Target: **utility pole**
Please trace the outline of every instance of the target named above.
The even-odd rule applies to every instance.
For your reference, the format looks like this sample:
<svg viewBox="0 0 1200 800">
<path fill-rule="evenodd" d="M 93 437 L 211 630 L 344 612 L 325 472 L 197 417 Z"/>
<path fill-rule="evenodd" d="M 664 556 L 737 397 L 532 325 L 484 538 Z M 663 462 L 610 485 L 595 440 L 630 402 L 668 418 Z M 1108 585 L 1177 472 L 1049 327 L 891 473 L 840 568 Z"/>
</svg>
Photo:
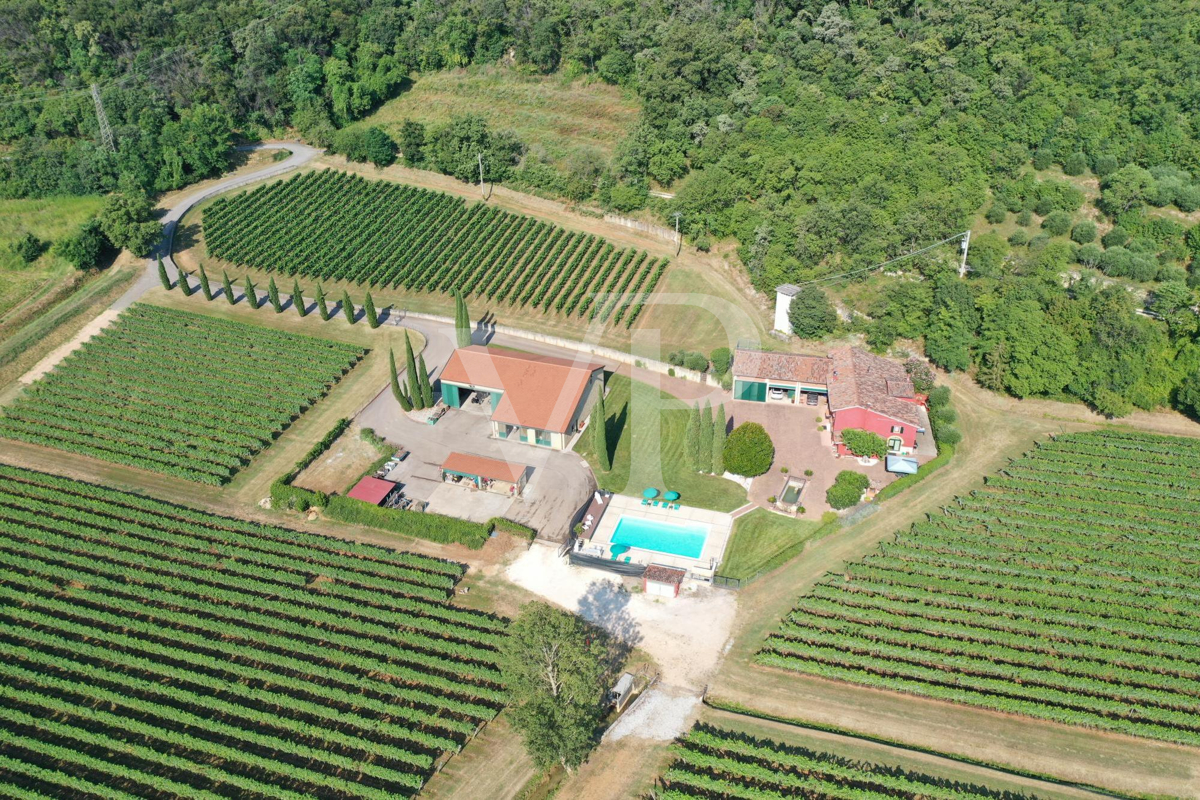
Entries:
<svg viewBox="0 0 1200 800">
<path fill-rule="evenodd" d="M 967 270 L 967 259 L 971 234 L 971 230 L 967 230 L 963 235 L 961 243 L 961 249 L 962 253 L 959 270 L 960 279 L 966 276 Z"/>
<path fill-rule="evenodd" d="M 482 161 L 482 156 L 480 152 L 477 152 L 477 156 L 479 171 L 479 177 L 481 196 L 485 201 L 489 198 L 484 188 L 484 173 Z"/>
<path fill-rule="evenodd" d="M 91 94 L 94 101 L 100 135 L 101 144 L 111 153 L 115 153 L 115 149 L 112 132 L 102 102 L 98 86 L 94 82 L 91 86 Z"/>
<path fill-rule="evenodd" d="M 675 220 L 675 230 L 677 246 L 677 250 L 676 255 L 678 256 L 681 250 L 682 241 L 679 229 L 680 220 L 682 215 L 678 210 L 672 214 Z"/>
</svg>

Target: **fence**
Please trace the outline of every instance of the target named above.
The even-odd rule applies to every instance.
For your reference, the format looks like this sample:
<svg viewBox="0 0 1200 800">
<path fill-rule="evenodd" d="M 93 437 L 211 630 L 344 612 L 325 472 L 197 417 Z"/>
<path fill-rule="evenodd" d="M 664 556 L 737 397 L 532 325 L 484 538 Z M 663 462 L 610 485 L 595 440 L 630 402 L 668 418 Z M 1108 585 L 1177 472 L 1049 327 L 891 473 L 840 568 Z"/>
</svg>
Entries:
<svg viewBox="0 0 1200 800">
<path fill-rule="evenodd" d="M 603 216 L 605 222 L 619 225 L 660 238 L 675 244 L 680 242 L 680 234 L 673 229 L 652 223 L 636 220 L 616 214 L 607 213 Z"/>
</svg>

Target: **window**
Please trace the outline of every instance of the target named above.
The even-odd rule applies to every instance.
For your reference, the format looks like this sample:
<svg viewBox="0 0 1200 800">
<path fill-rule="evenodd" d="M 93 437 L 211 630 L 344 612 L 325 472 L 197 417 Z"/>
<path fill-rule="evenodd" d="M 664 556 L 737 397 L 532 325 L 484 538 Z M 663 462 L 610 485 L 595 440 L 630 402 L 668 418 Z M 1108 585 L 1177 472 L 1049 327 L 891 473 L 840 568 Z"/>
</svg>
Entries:
<svg viewBox="0 0 1200 800">
<path fill-rule="evenodd" d="M 891 426 L 891 434 L 904 434 L 904 426 Z"/>
</svg>

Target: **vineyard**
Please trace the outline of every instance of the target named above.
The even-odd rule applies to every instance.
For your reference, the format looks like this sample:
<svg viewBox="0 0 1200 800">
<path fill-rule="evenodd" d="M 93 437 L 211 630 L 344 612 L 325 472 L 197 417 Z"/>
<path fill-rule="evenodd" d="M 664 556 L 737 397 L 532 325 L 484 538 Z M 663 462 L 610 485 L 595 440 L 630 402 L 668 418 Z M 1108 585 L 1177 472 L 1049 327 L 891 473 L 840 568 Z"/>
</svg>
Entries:
<svg viewBox="0 0 1200 800">
<path fill-rule="evenodd" d="M 239 265 L 318 279 L 424 292 L 462 292 L 500 303 L 630 327 L 643 311 L 645 295 L 653 291 L 669 262 L 632 249 L 618 249 L 600 237 L 567 230 L 480 203 L 469 206 L 460 198 L 433 191 L 321 169 L 214 201 L 204 212 L 204 235 L 208 254 Z"/>
<path fill-rule="evenodd" d="M 885 544 L 873 554 L 826 577 L 804 596 L 756 658 L 760 663 L 814 675 L 1073 724 L 1200 746 L 1200 525 L 1200 441 L 1133 433 L 1094 432 L 1059 436 L 1013 462 L 978 490 Z"/>
<path fill-rule="evenodd" d="M 0 470 L 0 795 L 32 797 L 160 797 L 385 798 L 414 795 L 446 754 L 457 752 L 505 702 L 496 665 L 496 647 L 505 634 L 505 621 L 448 604 L 464 567 L 438 559 L 233 520 L 114 490 L 10 467 Z"/>
<path fill-rule="evenodd" d="M 224 484 L 316 401 L 322 398 L 365 354 L 363 348 L 153 306 L 135 305 L 29 389 L 0 418 L 0 436 L 54 448 L 213 485 Z"/>
<path fill-rule="evenodd" d="M 1006 798 L 1012 800 L 1027 796 L 942 779 L 893 767 L 847 759 L 827 753 L 788 746 L 699 723 L 674 744 L 675 759 L 659 780 L 659 787 L 652 796 L 657 800 L 681 800 L 724 797 L 769 800 L 794 797 L 881 800 L 888 798 Z"/>
</svg>

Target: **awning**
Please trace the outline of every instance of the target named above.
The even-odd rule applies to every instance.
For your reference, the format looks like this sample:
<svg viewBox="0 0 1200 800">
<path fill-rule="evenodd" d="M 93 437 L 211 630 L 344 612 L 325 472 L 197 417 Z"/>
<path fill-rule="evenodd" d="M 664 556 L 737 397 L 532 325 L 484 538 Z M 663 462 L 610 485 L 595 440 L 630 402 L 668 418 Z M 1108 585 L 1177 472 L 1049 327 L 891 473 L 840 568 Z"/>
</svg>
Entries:
<svg viewBox="0 0 1200 800">
<path fill-rule="evenodd" d="M 478 456 L 452 452 L 443 463 L 441 467 L 442 471 L 469 477 L 503 481 L 511 483 L 520 483 L 528 468 L 526 465 Z"/>
<path fill-rule="evenodd" d="M 382 503 L 389 493 L 396 488 L 396 483 L 368 476 L 361 479 L 348 493 L 349 497 L 376 505 Z"/>
<path fill-rule="evenodd" d="M 917 474 L 919 467 L 918 462 L 914 459 L 905 457 L 888 455 L 886 458 L 886 471 L 893 473 L 904 474 Z"/>
</svg>

